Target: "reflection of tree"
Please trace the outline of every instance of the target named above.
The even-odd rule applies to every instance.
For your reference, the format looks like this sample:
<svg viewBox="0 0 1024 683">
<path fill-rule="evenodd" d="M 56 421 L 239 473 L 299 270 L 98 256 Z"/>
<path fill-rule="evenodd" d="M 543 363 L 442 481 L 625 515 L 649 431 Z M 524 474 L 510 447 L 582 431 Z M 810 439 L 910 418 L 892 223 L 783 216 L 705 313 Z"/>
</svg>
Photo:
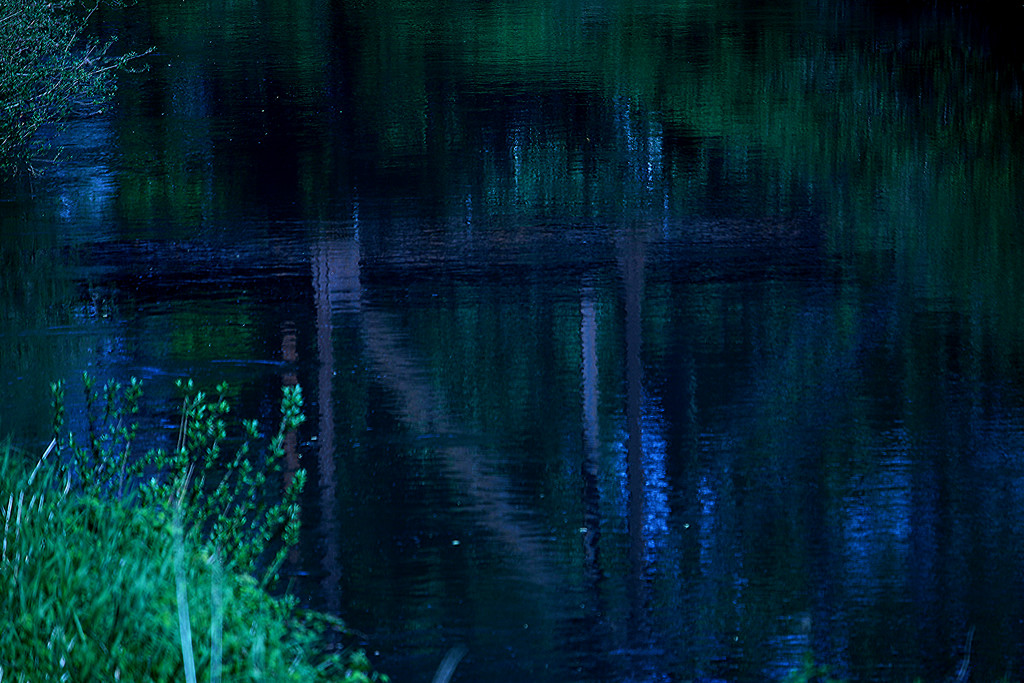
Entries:
<svg viewBox="0 0 1024 683">
<path fill-rule="evenodd" d="M 253 193 L 317 207 L 333 188 L 397 183 L 420 196 L 447 202 L 446 188 L 458 186 L 480 212 L 511 210 L 524 217 L 569 208 L 579 216 L 617 216 L 624 206 L 662 205 L 674 217 L 768 207 L 782 217 L 812 206 L 828 206 L 824 227 L 829 247 L 840 255 L 898 248 L 906 287 L 927 287 L 928 295 L 980 302 L 1010 340 L 1024 337 L 1007 282 L 1017 281 L 1020 170 L 1020 64 L 1005 64 L 935 18 L 918 19 L 919 35 L 913 39 L 872 20 L 870 14 L 850 11 L 847 23 L 813 19 L 787 8 L 752 20 L 737 6 L 680 4 L 655 10 L 617 1 L 600 6 L 529 2 L 510 13 L 501 2 L 453 15 L 445 2 L 390 0 L 383 5 L 349 4 L 332 15 L 275 1 L 252 9 L 229 8 L 208 12 L 176 5 L 164 13 L 141 8 L 156 44 L 178 46 L 181 59 L 158 97 L 167 116 L 139 127 L 137 116 L 123 126 L 121 148 L 139 172 L 123 176 L 120 200 L 126 212 L 162 211 L 206 222 L 224 206 L 253 204 Z M 253 41 L 256 56 L 244 80 L 222 65 Z M 287 37 L 250 31 L 275 20 L 286 26 Z M 235 130 L 209 129 L 211 115 L 238 122 Z M 133 89 L 120 94 L 126 111 L 140 111 Z"/>
<path fill-rule="evenodd" d="M 330 398 L 333 381 L 333 342 L 331 338 L 331 315 L 337 312 L 357 314 L 364 356 L 383 385 L 397 396 L 402 418 L 414 432 L 433 437 L 437 444 L 435 451 L 462 495 L 468 496 L 476 513 L 477 523 L 488 529 L 516 560 L 523 576 L 536 586 L 550 588 L 557 584 L 538 541 L 539 533 L 517 521 L 521 516 L 512 499 L 514 488 L 506 477 L 490 471 L 479 448 L 443 444 L 443 437 L 464 432 L 448 414 L 435 390 L 426 382 L 420 368 L 423 362 L 406 348 L 406 336 L 397 330 L 391 316 L 361 305 L 362 289 L 359 283 L 359 243 L 355 237 L 322 240 L 316 255 L 317 324 L 320 353 L 320 467 L 323 504 L 326 511 L 336 505 L 333 458 L 338 457 L 334 436 L 334 415 Z M 328 535 L 339 533 L 339 529 L 328 527 L 321 530 Z M 336 565 L 329 569 L 332 575 L 338 570 Z"/>
<path fill-rule="evenodd" d="M 583 441 L 583 454 L 581 474 L 582 485 L 583 517 L 585 531 L 583 535 L 585 569 L 593 591 L 600 578 L 600 529 L 601 521 L 598 483 L 600 450 L 599 386 L 597 348 L 597 320 L 592 293 L 588 288 L 581 293 L 581 322 L 580 326 L 581 354 Z"/>
<path fill-rule="evenodd" d="M 612 625 L 603 623 L 603 617 L 608 613 L 609 602 L 603 594 L 604 583 L 608 578 L 604 576 L 601 553 L 603 519 L 602 514 L 600 479 L 601 457 L 599 397 L 599 371 L 597 341 L 598 329 L 594 291 L 586 286 L 581 293 L 580 328 L 581 363 L 582 434 L 583 446 L 580 477 L 582 486 L 580 491 L 583 525 L 581 536 L 583 547 L 584 597 L 586 601 L 578 624 L 573 626 L 580 631 L 579 639 L 587 644 L 585 652 L 598 652 L 623 649 L 621 638 L 605 635 L 609 631 L 613 634 L 619 631 Z M 596 674 L 607 670 L 610 663 L 602 658 L 582 656 L 578 665 L 582 670 Z"/>
<path fill-rule="evenodd" d="M 631 606 L 629 629 L 630 640 L 637 643 L 644 642 L 647 628 L 646 617 L 649 601 L 645 581 L 647 566 L 647 484 L 644 467 L 642 420 L 642 313 L 644 254 L 643 242 L 635 232 L 627 230 L 620 247 L 625 317 L 626 433 L 626 472 L 628 496 L 628 529 L 630 541 L 630 557 L 629 602 Z"/>
</svg>

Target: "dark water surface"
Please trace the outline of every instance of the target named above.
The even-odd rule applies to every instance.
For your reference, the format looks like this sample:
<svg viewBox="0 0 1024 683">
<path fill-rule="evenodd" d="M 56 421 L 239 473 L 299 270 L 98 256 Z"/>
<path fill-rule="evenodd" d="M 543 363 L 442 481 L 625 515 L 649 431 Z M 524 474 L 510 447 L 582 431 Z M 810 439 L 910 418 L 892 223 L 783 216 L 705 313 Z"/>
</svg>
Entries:
<svg viewBox="0 0 1024 683">
<path fill-rule="evenodd" d="M 67 158 L 33 182 L 33 198 L 8 191 L 0 207 L 0 430 L 45 440 L 49 380 L 81 373 L 146 381 L 150 424 L 166 436 L 175 425 L 172 379 L 232 382 L 241 411 L 271 419 L 281 384 L 298 380 L 309 398 L 299 450 L 309 473 L 302 544 L 288 568 L 306 604 L 339 613 L 364 634 L 379 666 L 397 681 L 428 681 L 448 647 L 468 646 L 455 681 L 754 681 L 780 679 L 810 658 L 849 680 L 943 680 L 967 660 L 974 680 L 1018 679 L 1024 672 L 1024 152 L 1019 8 L 982 16 L 944 7 L 900 11 L 825 2 L 761 4 L 548 0 L 199 3 L 149 0 L 101 19 L 134 46 L 157 45 L 149 72 L 124 78 L 111 115 L 75 122 L 60 136 Z"/>
</svg>

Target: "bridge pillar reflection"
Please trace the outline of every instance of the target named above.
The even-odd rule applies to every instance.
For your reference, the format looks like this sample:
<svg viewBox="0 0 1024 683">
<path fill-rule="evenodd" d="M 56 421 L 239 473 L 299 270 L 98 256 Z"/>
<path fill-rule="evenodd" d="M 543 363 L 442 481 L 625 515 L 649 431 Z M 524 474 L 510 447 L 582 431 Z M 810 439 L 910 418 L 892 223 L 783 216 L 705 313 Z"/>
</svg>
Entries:
<svg viewBox="0 0 1024 683">
<path fill-rule="evenodd" d="M 336 477 L 336 442 L 333 391 L 335 368 L 333 333 L 333 315 L 338 312 L 358 312 L 361 295 L 361 287 L 359 279 L 360 247 L 356 229 L 347 234 L 321 235 L 314 247 L 311 266 L 315 301 L 315 317 L 318 360 L 317 387 L 317 481 L 320 505 L 320 525 L 317 531 L 323 544 L 322 567 L 323 576 L 321 594 L 325 599 L 324 609 L 337 614 L 341 609 L 341 587 L 342 574 L 340 546 L 341 531 L 337 512 L 338 488 Z"/>
</svg>

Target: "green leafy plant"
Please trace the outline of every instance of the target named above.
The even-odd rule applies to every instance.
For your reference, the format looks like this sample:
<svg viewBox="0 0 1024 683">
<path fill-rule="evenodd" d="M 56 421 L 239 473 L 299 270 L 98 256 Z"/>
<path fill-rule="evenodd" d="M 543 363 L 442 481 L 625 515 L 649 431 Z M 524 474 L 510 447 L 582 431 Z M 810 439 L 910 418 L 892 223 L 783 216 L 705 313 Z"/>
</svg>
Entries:
<svg viewBox="0 0 1024 683">
<path fill-rule="evenodd" d="M 54 444 L 62 474 L 67 478 L 69 487 L 74 486 L 88 494 L 98 496 L 123 495 L 126 483 L 140 476 L 146 463 L 145 459 L 133 459 L 131 449 L 137 433 L 136 417 L 142 392 L 141 383 L 133 377 L 126 387 L 111 379 L 97 390 L 96 380 L 86 372 L 82 376 L 86 407 L 87 430 L 83 443 L 72 431 L 67 430 L 64 388 L 63 381 L 51 384 L 53 416 Z"/>
<path fill-rule="evenodd" d="M 229 456 L 225 448 L 230 442 L 227 421 L 230 408 L 225 398 L 228 388 L 226 384 L 217 385 L 217 397 L 210 397 L 188 380 L 177 384 L 184 393 L 177 447 L 170 454 L 156 453 L 153 461 L 171 473 L 161 482 L 152 479 L 143 489 L 144 495 L 168 502 L 175 500 L 186 526 L 224 553 L 226 559 L 245 568 L 260 558 L 274 539 L 280 536 L 281 545 L 264 572 L 263 585 L 274 580 L 287 552 L 297 542 L 299 527 L 299 497 L 306 481 L 306 471 L 300 468 L 284 477 L 283 466 L 286 457 L 285 438 L 304 422 L 302 391 L 298 385 L 284 388 L 280 408 L 280 420 L 261 455 L 251 445 L 261 439 L 257 420 L 242 420 L 240 437 Z M 271 502 L 267 490 L 270 480 L 288 479 L 279 501 Z"/>
<path fill-rule="evenodd" d="M 56 469 L 43 462 L 30 471 L 8 448 L 0 447 L 0 680 L 33 683 L 45 681 L 92 680 L 158 682 L 187 679 L 188 670 L 203 680 L 311 682 L 387 680 L 372 673 L 364 656 L 357 651 L 327 652 L 322 643 L 327 627 L 345 630 L 339 619 L 297 611 L 294 598 L 271 596 L 249 575 L 218 566 L 207 552 L 187 543 L 173 521 L 151 509 L 98 498 L 63 488 Z M 183 656 L 185 639 L 192 645 Z M 188 588 L 184 604 L 181 587 Z"/>
<path fill-rule="evenodd" d="M 269 438 L 261 437 L 256 421 L 243 421 L 239 430 L 231 430 L 225 384 L 213 398 L 186 381 L 178 384 L 183 394 L 178 440 L 173 450 L 136 454 L 132 447 L 138 432 L 141 383 L 99 383 L 85 374 L 85 433 L 78 437 L 70 426 L 62 381 L 52 385 L 55 439 L 31 471 L 4 446 L 0 453 L 0 680 L 264 681 L 387 682 L 387 677 L 374 672 L 362 650 L 329 648 L 348 632 L 338 618 L 299 609 L 293 596 L 272 597 L 264 588 L 285 554 L 279 549 L 258 581 L 239 560 L 255 561 L 277 535 L 283 550 L 294 544 L 298 528 L 298 499 L 305 473 L 295 471 L 279 496 L 262 496 L 287 452 L 287 435 L 302 424 L 302 394 L 298 386 L 285 388 L 277 428 Z"/>
<path fill-rule="evenodd" d="M 102 111 L 114 89 L 114 75 L 148 52 L 114 55 L 113 41 L 87 37 L 86 29 L 90 19 L 99 7 L 98 1 L 86 6 L 77 0 L 0 0 L 0 170 L 9 172 L 19 165 L 25 165 L 31 154 L 41 151 L 43 146 L 36 136 L 40 128 L 76 116 L 90 115 Z"/>
<path fill-rule="evenodd" d="M 52 384 L 55 447 L 65 488 L 80 490 L 88 495 L 121 497 L 128 492 L 136 493 L 141 504 L 178 519 L 184 531 L 224 561 L 247 569 L 262 558 L 267 560 L 260 583 L 266 585 L 273 583 L 289 549 L 297 542 L 299 530 L 299 497 L 306 481 L 306 471 L 300 468 L 285 475 L 286 437 L 304 422 L 301 386 L 284 387 L 276 430 L 268 439 L 261 436 L 257 420 L 240 420 L 237 429 L 231 430 L 228 419 L 231 412 L 225 382 L 217 386 L 212 396 L 197 388 L 192 380 L 176 382 L 183 395 L 176 446 L 170 450 L 151 450 L 142 455 L 133 453 L 142 384 L 133 377 L 126 386 L 111 380 L 100 386 L 88 373 L 82 374 L 85 395 L 87 434 L 78 438 L 67 425 L 63 382 Z M 275 540 L 278 548 L 272 558 L 263 557 Z M 277 497 L 273 482 L 287 480 Z M 264 448 L 254 447 L 262 440 Z"/>
</svg>

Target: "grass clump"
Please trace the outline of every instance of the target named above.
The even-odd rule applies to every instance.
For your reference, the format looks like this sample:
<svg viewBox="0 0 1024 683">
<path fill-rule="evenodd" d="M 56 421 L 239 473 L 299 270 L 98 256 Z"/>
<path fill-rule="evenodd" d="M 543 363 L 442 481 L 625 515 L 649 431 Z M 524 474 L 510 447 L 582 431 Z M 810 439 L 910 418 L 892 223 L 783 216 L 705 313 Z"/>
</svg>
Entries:
<svg viewBox="0 0 1024 683">
<path fill-rule="evenodd" d="M 294 598 L 267 593 L 287 549 L 294 544 L 298 529 L 298 495 L 305 478 L 299 471 L 276 493 L 267 478 L 280 470 L 286 434 L 301 424 L 301 390 L 286 389 L 279 423 L 263 450 L 252 446 L 260 437 L 257 423 L 245 422 L 238 437 L 229 437 L 226 417 L 230 410 L 221 391 L 213 399 L 184 382 L 181 430 L 175 450 L 135 456 L 131 451 L 141 386 L 108 384 L 99 392 L 87 377 L 88 435 L 78 439 L 66 429 L 62 385 L 54 385 L 56 438 L 44 458 L 31 469 L 6 446 L 0 460 L 0 681 L 120 680 L 125 681 L 364 681 L 387 680 L 371 671 L 362 652 L 326 651 L 325 638 L 345 629 L 337 618 L 298 610 Z"/>
</svg>

